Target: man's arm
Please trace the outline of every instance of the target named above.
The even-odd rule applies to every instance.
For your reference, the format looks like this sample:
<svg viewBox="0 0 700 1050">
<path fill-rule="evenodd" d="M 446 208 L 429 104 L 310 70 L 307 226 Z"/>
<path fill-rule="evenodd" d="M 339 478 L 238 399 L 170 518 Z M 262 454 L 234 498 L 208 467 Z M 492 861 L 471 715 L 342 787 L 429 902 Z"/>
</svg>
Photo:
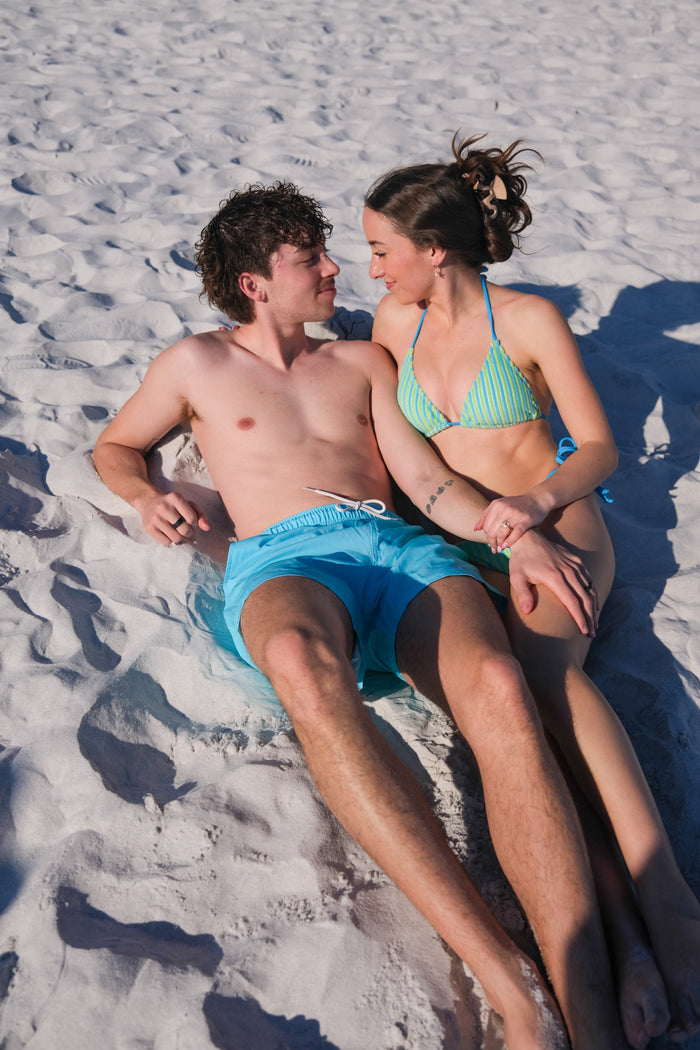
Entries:
<svg viewBox="0 0 700 1050">
<path fill-rule="evenodd" d="M 395 370 L 383 348 L 373 344 L 369 351 L 372 388 L 372 415 L 379 448 L 387 468 L 399 486 L 420 509 L 447 532 L 483 543 L 483 533 L 474 532 L 472 525 L 481 515 L 489 501 L 464 479 L 448 469 L 426 440 L 407 422 L 397 403 Z M 584 635 L 594 634 L 597 624 L 597 600 L 588 572 L 580 559 L 564 548 L 552 543 L 534 529 L 525 533 L 511 549 L 510 572 L 511 594 L 523 613 L 531 612 L 536 603 L 535 591 L 538 586 L 546 586 L 562 602 Z"/>
<path fill-rule="evenodd" d="M 186 372 L 186 349 L 182 343 L 163 351 L 151 364 L 141 386 L 119 411 L 98 438 L 93 454 L 94 464 L 100 476 L 110 489 L 134 507 L 140 514 L 147 532 L 163 546 L 181 542 L 190 536 L 195 525 L 206 531 L 210 528 L 206 517 L 197 507 L 176 492 L 166 493 L 151 482 L 148 476 L 145 456 L 149 449 L 175 426 L 186 421 L 188 417 L 187 401 L 183 395 L 183 377 Z M 172 527 L 180 518 L 183 522 L 176 528 Z"/>
</svg>

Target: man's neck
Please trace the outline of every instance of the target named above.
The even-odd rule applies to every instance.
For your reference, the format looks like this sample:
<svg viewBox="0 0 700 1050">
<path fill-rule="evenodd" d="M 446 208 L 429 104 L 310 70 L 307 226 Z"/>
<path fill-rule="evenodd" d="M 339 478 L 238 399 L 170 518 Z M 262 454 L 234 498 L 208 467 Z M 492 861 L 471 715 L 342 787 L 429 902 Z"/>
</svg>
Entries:
<svg viewBox="0 0 700 1050">
<path fill-rule="evenodd" d="M 236 340 L 256 356 L 277 367 L 288 369 L 300 355 L 309 351 L 310 341 L 305 332 L 303 324 L 297 323 L 283 324 L 267 317 L 262 317 L 240 327 L 236 332 Z"/>
</svg>

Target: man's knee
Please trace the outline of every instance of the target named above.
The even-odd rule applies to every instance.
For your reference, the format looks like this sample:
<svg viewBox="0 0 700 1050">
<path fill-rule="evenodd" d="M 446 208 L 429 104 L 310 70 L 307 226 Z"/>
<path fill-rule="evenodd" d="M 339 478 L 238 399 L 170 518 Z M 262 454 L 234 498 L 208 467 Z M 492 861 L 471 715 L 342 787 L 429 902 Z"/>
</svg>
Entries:
<svg viewBox="0 0 700 1050">
<path fill-rule="evenodd" d="M 509 652 L 494 651 L 485 655 L 480 663 L 471 697 L 466 696 L 464 702 L 467 708 L 471 707 L 469 719 L 473 746 L 477 746 L 480 740 L 486 747 L 491 740 L 500 748 L 510 741 L 519 740 L 541 734 L 541 725 L 536 708 L 519 663 Z"/>
<path fill-rule="evenodd" d="M 341 645 L 320 626 L 312 627 L 301 624 L 289 624 L 270 632 L 259 647 L 259 668 L 266 674 L 282 700 L 295 698 L 296 703 L 311 705 L 317 700 L 337 688 L 340 683 L 346 684 L 352 673 L 349 660 Z"/>
<path fill-rule="evenodd" d="M 319 681 L 339 673 L 349 662 L 347 655 L 352 648 L 353 633 L 351 621 L 346 609 L 337 597 L 316 582 L 296 577 L 279 577 L 261 584 L 246 600 L 241 614 L 240 629 L 246 647 L 254 663 L 270 680 L 282 700 L 282 693 L 313 691 Z"/>
</svg>

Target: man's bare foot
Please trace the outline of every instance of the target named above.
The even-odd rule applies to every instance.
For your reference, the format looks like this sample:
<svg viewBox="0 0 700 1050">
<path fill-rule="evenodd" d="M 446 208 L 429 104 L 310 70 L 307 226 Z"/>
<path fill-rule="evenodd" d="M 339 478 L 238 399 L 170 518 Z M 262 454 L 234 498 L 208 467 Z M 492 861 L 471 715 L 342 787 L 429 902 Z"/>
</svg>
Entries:
<svg viewBox="0 0 700 1050">
<path fill-rule="evenodd" d="M 651 1039 L 666 1031 L 670 1018 L 665 987 L 652 953 L 650 949 L 639 943 L 622 958 L 618 958 L 615 965 L 620 1013 L 626 1038 L 634 1050 L 645 1050 Z"/>
<path fill-rule="evenodd" d="M 499 1013 L 502 1018 L 504 1039 L 507 1050 L 570 1050 L 570 1044 L 561 1015 L 553 998 L 547 989 L 535 965 L 530 960 L 523 958 L 519 961 L 521 978 L 516 993 L 508 997 L 507 1002 L 499 1005 Z"/>
</svg>

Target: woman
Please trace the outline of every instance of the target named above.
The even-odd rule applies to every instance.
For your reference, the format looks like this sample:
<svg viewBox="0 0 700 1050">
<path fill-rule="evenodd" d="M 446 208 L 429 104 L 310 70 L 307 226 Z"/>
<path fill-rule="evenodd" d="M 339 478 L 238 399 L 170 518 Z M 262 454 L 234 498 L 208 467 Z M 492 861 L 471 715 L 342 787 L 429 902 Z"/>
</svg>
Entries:
<svg viewBox="0 0 700 1050">
<path fill-rule="evenodd" d="M 399 370 L 399 402 L 409 421 L 429 439 L 451 469 L 465 476 L 492 501 L 473 529 L 484 533 L 485 543 L 470 545 L 471 559 L 498 570 L 507 590 L 507 551 L 527 529 L 536 528 L 583 559 L 602 605 L 610 590 L 614 573 L 613 550 L 594 491 L 616 466 L 616 450 L 602 406 L 587 376 L 570 329 L 553 303 L 486 282 L 483 265 L 508 259 L 531 218 L 518 141 L 504 150 L 477 148 L 480 135 L 452 145 L 453 162 L 418 165 L 389 172 L 373 185 L 366 197 L 363 224 L 372 252 L 371 277 L 384 280 L 390 293 L 379 302 L 372 336 L 392 354 Z M 670 1023 L 670 1035 L 679 1041 L 700 1029 L 700 907 L 678 870 L 670 844 L 630 742 L 609 705 L 582 669 L 594 629 L 585 636 L 550 592 L 539 593 L 536 608 L 525 616 L 512 600 L 505 615 L 510 637 L 575 790 L 580 791 L 602 817 L 616 846 L 604 847 L 605 832 L 582 801 L 580 806 L 609 933 L 626 1036 L 633 1047 L 643 1048 Z M 554 401 L 571 438 L 558 455 L 546 417 Z M 634 884 L 634 898 L 624 870 L 611 855 L 618 847 Z"/>
</svg>

